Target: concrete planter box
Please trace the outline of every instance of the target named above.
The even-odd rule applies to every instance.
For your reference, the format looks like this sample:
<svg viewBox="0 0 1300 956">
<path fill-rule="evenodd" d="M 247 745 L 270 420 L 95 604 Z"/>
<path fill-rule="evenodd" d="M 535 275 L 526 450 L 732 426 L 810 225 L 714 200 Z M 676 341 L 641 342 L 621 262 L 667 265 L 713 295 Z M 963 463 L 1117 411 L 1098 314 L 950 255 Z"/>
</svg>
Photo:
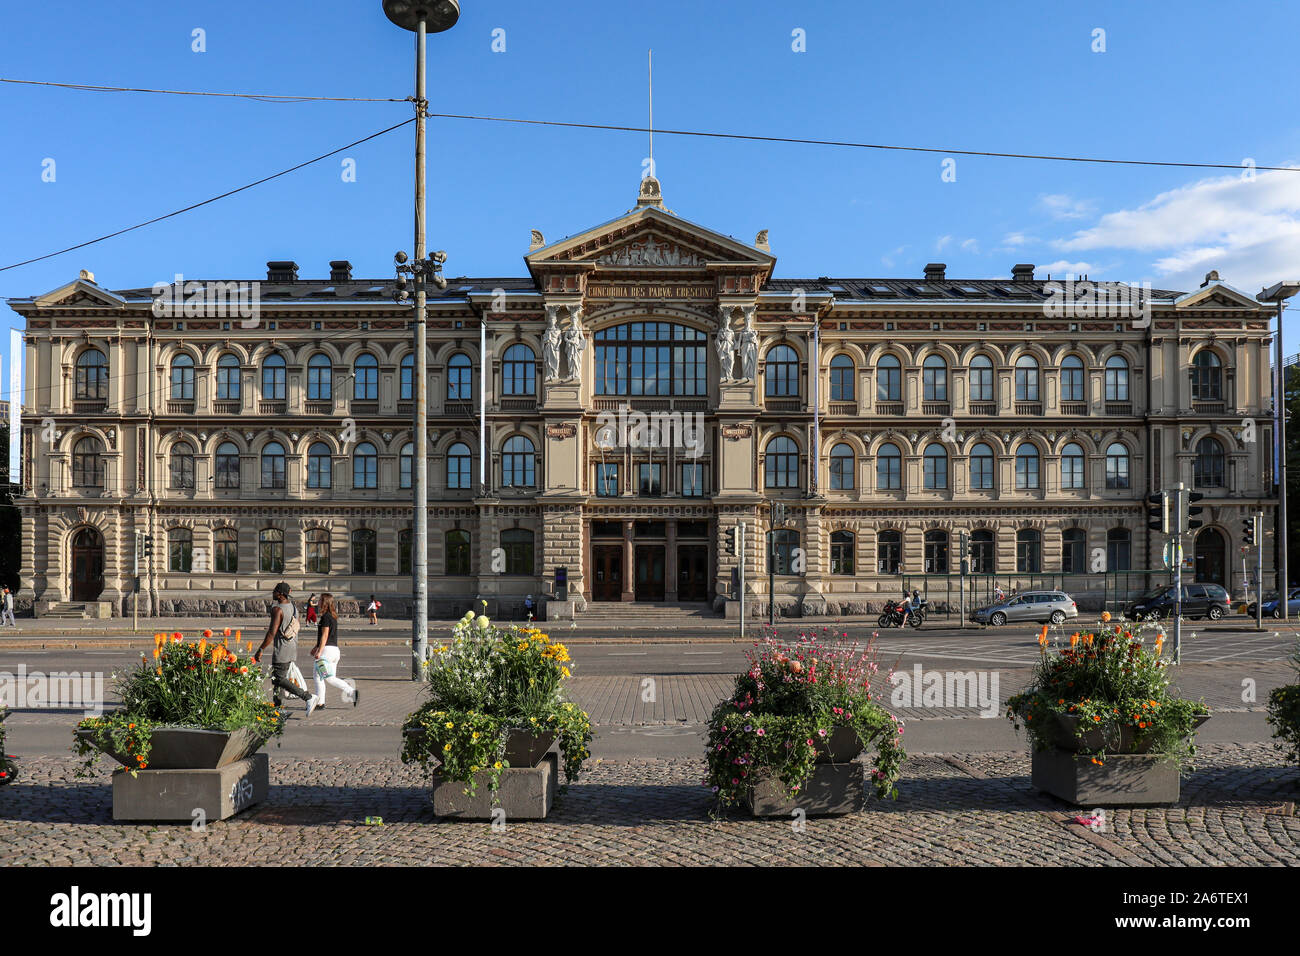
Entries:
<svg viewBox="0 0 1300 956">
<path fill-rule="evenodd" d="M 554 732 L 546 732 L 539 734 L 520 728 L 511 728 L 507 730 L 504 758 L 511 768 L 535 768 L 553 747 L 556 736 Z M 422 742 L 427 735 L 423 729 L 416 728 L 404 731 L 405 735 L 414 740 Z"/>
<path fill-rule="evenodd" d="M 232 732 L 189 728 L 158 728 L 153 731 L 147 771 L 218 769 L 249 757 L 262 747 L 265 740 L 246 727 Z M 128 755 L 105 749 L 106 754 L 126 767 L 135 766 L 135 760 Z M 88 731 L 78 731 L 77 736 L 93 742 L 93 737 Z"/>
<path fill-rule="evenodd" d="M 792 800 L 787 794 L 783 783 L 777 778 L 759 778 L 747 791 L 745 801 L 753 816 L 791 818 L 800 810 L 807 816 L 838 816 L 861 811 L 865 802 L 865 797 L 862 764 L 855 762 L 843 763 L 819 763 L 799 793 Z"/>
<path fill-rule="evenodd" d="M 208 822 L 225 819 L 266 799 L 269 789 L 269 761 L 265 752 L 211 769 L 148 769 L 140 771 L 134 776 L 126 769 L 115 770 L 113 776 L 113 819 L 119 821 L 192 822 L 198 818 Z"/>
<path fill-rule="evenodd" d="M 435 814 L 439 817 L 462 820 L 485 820 L 506 822 L 512 820 L 542 820 L 549 814 L 559 784 L 559 754 L 552 752 L 544 755 L 535 767 L 514 767 L 501 771 L 498 791 L 490 791 L 490 774 L 483 772 L 475 775 L 476 792 L 470 795 L 464 782 L 443 780 L 440 774 L 434 773 L 433 801 Z"/>
<path fill-rule="evenodd" d="M 1138 806 L 1176 803 L 1180 795 L 1180 778 L 1176 763 L 1166 756 L 1157 754 L 1106 755 L 1102 766 L 1092 763 L 1091 758 L 1071 751 L 1049 749 L 1033 752 L 1031 760 L 1031 781 L 1035 788 L 1073 804 L 1086 807 L 1109 806 Z"/>
<path fill-rule="evenodd" d="M 814 737 L 814 746 L 817 764 L 832 763 L 846 763 L 853 760 L 862 753 L 863 748 L 856 733 L 851 727 L 841 726 L 832 729 L 825 738 Z"/>
</svg>

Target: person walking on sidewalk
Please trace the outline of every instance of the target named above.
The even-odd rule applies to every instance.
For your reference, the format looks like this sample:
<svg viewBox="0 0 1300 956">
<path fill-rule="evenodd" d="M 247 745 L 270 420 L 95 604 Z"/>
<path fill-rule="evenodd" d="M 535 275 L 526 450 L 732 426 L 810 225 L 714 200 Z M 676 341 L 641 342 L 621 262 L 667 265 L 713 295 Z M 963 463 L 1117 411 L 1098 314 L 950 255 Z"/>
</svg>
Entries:
<svg viewBox="0 0 1300 956">
<path fill-rule="evenodd" d="M 372 626 L 377 624 L 377 612 L 383 605 L 376 599 L 374 594 L 372 594 L 367 609 L 369 616 L 369 622 Z"/>
<path fill-rule="evenodd" d="M 338 642 L 339 629 L 334 599 L 332 594 L 324 592 L 321 596 L 321 613 L 319 621 L 317 642 L 313 650 L 316 695 L 319 699 L 318 707 L 325 707 L 327 684 L 342 690 L 343 702 L 357 706 L 359 693 L 354 681 L 350 684 L 337 676 L 337 667 L 340 657 Z"/>
<path fill-rule="evenodd" d="M 317 623 L 317 602 L 315 592 L 309 598 L 306 607 L 306 620 L 308 624 Z"/>
<path fill-rule="evenodd" d="M 273 644 L 272 669 L 273 701 L 277 707 L 282 706 L 281 689 L 306 702 L 306 712 L 309 717 L 319 702 L 317 697 L 289 680 L 290 666 L 295 666 L 298 648 L 297 637 L 301 621 L 296 606 L 290 599 L 290 586 L 285 582 L 280 582 L 274 588 L 272 597 L 274 602 L 267 632 L 262 643 L 253 656 L 253 661 L 259 665 L 264 650 Z"/>
<path fill-rule="evenodd" d="M 16 627 L 16 621 L 14 617 L 14 601 L 13 592 L 6 586 L 3 590 L 3 595 L 2 614 L 0 614 L 0 627 L 6 624 Z"/>
</svg>

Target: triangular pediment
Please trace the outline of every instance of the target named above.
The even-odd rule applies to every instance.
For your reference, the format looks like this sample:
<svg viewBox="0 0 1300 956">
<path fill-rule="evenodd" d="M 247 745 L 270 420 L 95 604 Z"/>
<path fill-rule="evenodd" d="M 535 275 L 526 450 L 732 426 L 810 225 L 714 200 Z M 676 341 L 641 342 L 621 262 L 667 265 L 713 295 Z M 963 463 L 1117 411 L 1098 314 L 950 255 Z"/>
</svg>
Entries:
<svg viewBox="0 0 1300 956">
<path fill-rule="evenodd" d="M 590 267 L 617 269 L 657 269 L 670 268 L 703 269 L 709 264 L 720 263 L 749 265 L 769 273 L 776 259 L 768 253 L 652 206 L 637 208 L 621 217 L 560 241 L 539 248 L 524 257 L 531 271 L 548 264 L 582 263 Z"/>
<path fill-rule="evenodd" d="M 1253 298 L 1225 283 L 1219 282 L 1213 282 L 1195 292 L 1185 294 L 1175 300 L 1175 307 L 1179 309 L 1190 308 L 1220 309 L 1225 308 L 1239 309 L 1246 308 L 1256 311 L 1262 308 L 1261 304 Z"/>
<path fill-rule="evenodd" d="M 124 308 L 126 303 L 125 299 L 84 279 L 79 278 L 60 287 L 34 299 L 34 304 L 39 308 L 73 308 L 80 307 L 105 308 Z"/>
</svg>

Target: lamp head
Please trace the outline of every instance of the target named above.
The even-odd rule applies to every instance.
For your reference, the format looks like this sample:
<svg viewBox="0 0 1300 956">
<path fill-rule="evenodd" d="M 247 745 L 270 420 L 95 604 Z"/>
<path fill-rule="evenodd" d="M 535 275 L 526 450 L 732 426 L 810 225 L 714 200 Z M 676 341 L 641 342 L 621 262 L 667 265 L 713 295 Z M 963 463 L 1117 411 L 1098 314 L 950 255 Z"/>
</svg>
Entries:
<svg viewBox="0 0 1300 956">
<path fill-rule="evenodd" d="M 457 0 L 383 0 L 384 13 L 395 25 L 414 32 L 418 30 L 419 20 L 425 20 L 426 33 L 437 33 L 446 31 L 457 23 L 460 13 L 460 7 Z"/>
</svg>

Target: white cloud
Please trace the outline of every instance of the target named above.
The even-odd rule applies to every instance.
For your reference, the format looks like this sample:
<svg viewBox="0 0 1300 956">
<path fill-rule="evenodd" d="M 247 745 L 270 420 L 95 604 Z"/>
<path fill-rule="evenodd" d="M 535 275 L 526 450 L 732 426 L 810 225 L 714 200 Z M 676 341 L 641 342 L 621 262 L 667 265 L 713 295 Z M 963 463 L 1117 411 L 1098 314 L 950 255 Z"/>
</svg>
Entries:
<svg viewBox="0 0 1300 956">
<path fill-rule="evenodd" d="M 938 239 L 935 246 L 936 250 L 941 251 L 952 241 L 952 235 L 944 235 Z"/>
<path fill-rule="evenodd" d="M 1064 260 L 1059 260 L 1043 265 L 1035 266 L 1035 273 L 1050 274 L 1055 277 L 1062 278 L 1067 275 L 1081 276 L 1086 274 L 1091 275 L 1099 271 L 1096 267 L 1087 262 L 1081 261 L 1072 262 Z"/>
<path fill-rule="evenodd" d="M 1092 215 L 1096 204 L 1090 200 L 1078 200 L 1064 194 L 1046 194 L 1039 197 L 1039 204 L 1055 219 L 1083 219 Z"/>
<path fill-rule="evenodd" d="M 881 257 L 882 264 L 887 268 L 893 268 L 897 257 L 901 255 L 908 247 L 904 245 L 898 247 L 891 252 Z"/>
<path fill-rule="evenodd" d="M 964 239 L 960 244 L 960 248 L 965 251 L 976 253 L 979 253 L 979 245 L 977 240 L 973 238 Z"/>
</svg>

